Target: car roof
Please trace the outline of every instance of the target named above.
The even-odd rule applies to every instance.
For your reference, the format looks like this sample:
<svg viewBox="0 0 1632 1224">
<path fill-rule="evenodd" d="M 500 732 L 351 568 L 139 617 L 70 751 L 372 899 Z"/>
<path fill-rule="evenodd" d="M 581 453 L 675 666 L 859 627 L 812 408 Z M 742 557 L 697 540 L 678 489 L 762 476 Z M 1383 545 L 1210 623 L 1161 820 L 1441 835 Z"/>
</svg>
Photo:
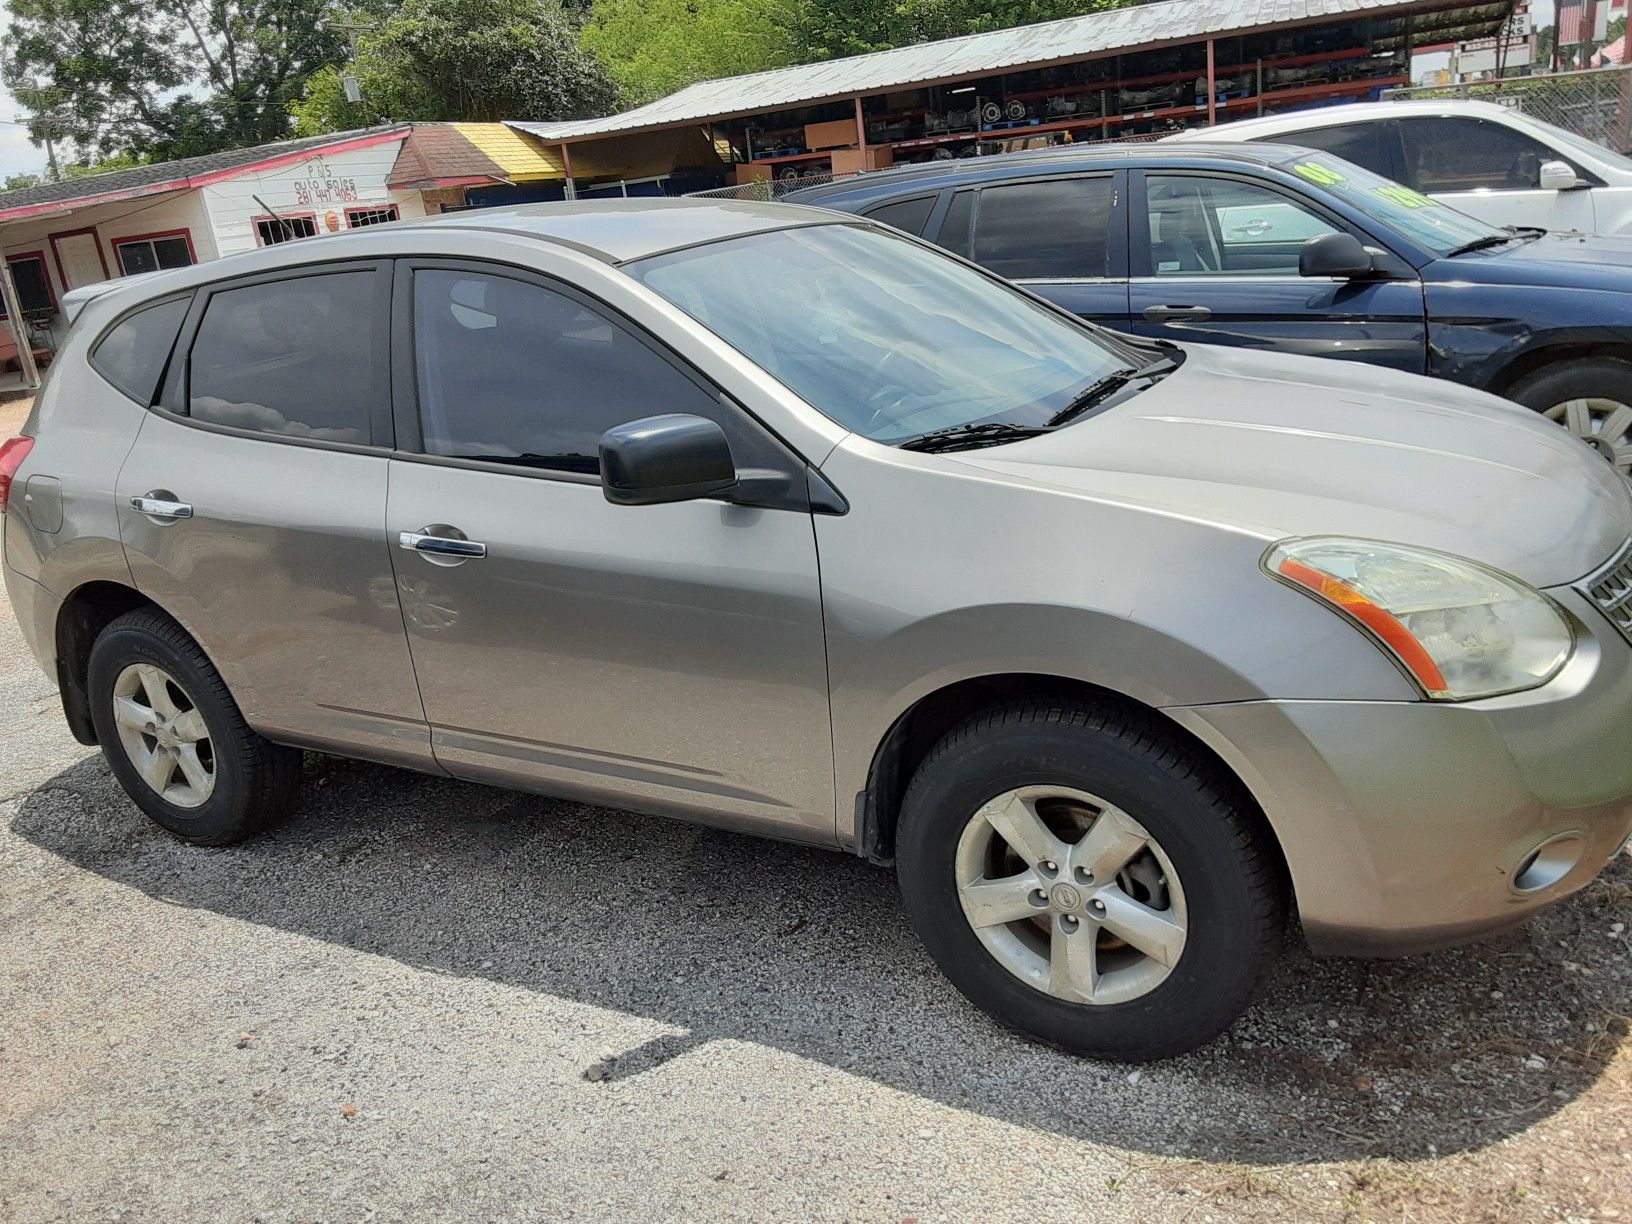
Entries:
<svg viewBox="0 0 1632 1224">
<path fill-rule="evenodd" d="M 1304 131 L 1338 125 L 1413 116 L 1456 116 L 1503 119 L 1515 113 L 1509 108 L 1485 101 L 1445 98 L 1344 104 L 1282 114 L 1233 120 L 1214 128 L 1198 128 L 1166 137 L 1159 143 L 1227 142 L 1252 139 L 1258 134 Z"/>
<path fill-rule="evenodd" d="M 359 257 L 401 256 L 403 235 L 430 228 L 443 235 L 457 231 L 528 238 L 564 247 L 612 265 L 701 244 L 769 231 L 814 225 L 857 224 L 856 218 L 826 209 L 721 199 L 673 199 L 657 197 L 534 204 L 467 210 L 340 231 L 230 254 L 203 263 L 112 279 L 69 293 L 70 322 L 93 304 L 111 304 L 113 310 L 242 275 L 297 270 L 303 266 Z"/>
<path fill-rule="evenodd" d="M 1196 166 L 1215 161 L 1237 164 L 1275 165 L 1298 156 L 1307 156 L 1307 149 L 1259 141 L 1254 144 L 1189 142 L 1180 148 L 1161 142 L 1129 142 L 1109 144 L 1069 145 L 973 158 L 925 162 L 864 174 L 790 192 L 779 207 L 801 203 L 818 203 L 855 194 L 892 198 L 910 190 L 936 191 L 943 186 L 1011 176 L 1016 171 L 1040 173 L 1121 166 L 1133 162 L 1141 167 Z"/>
<path fill-rule="evenodd" d="M 806 224 L 833 223 L 833 214 L 815 209 L 793 209 L 781 204 L 717 199 L 630 198 L 475 209 L 398 223 L 399 227 L 456 228 L 520 234 L 573 247 L 615 264 L 703 243 Z"/>
</svg>

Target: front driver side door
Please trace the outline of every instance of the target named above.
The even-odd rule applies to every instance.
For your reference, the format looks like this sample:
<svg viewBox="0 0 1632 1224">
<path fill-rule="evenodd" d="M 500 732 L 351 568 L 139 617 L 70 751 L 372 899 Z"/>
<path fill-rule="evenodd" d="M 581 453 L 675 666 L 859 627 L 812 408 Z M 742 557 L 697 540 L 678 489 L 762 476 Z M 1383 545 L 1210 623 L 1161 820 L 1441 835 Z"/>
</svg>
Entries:
<svg viewBox="0 0 1632 1224">
<path fill-rule="evenodd" d="M 1569 155 L 1505 124 L 1468 116 L 1418 116 L 1399 119 L 1407 186 L 1496 226 L 1537 226 L 1554 231 L 1598 232 L 1592 178 Z M 1541 165 L 1553 159 L 1571 164 L 1583 186 L 1568 190 L 1543 189 L 1540 184 Z"/>
<path fill-rule="evenodd" d="M 675 357 L 600 304 L 555 280 L 490 265 L 424 260 L 399 274 L 396 378 L 399 454 L 392 460 L 386 518 L 413 659 L 438 762 L 454 775 L 820 841 L 833 838 L 834 793 L 823 623 L 815 543 L 802 462 Z M 757 469 L 756 484 L 772 491 L 755 506 L 713 499 L 632 508 L 607 503 L 598 480 L 599 436 L 613 425 L 662 413 L 693 413 L 722 423 L 739 470 Z"/>
<path fill-rule="evenodd" d="M 1416 278 L 1358 281 L 1299 276 L 1300 249 L 1310 238 L 1342 230 L 1340 223 L 1311 202 L 1273 185 L 1231 174 L 1151 171 L 1136 175 L 1130 255 L 1136 273 L 1130 283 L 1131 326 L 1134 333 L 1181 341 L 1226 344 L 1364 362 L 1420 373 L 1426 369 L 1426 331 L 1422 286 Z"/>
</svg>

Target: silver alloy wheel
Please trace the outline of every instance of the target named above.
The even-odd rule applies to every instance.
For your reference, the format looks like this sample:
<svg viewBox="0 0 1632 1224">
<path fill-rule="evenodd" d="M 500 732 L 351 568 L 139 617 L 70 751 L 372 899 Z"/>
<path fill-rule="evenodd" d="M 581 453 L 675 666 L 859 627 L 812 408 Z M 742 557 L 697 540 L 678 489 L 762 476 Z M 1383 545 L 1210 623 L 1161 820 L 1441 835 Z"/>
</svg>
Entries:
<svg viewBox="0 0 1632 1224">
<path fill-rule="evenodd" d="M 1608 398 L 1584 397 L 1562 402 L 1545 411 L 1546 418 L 1563 426 L 1576 436 L 1589 443 L 1624 474 L 1632 478 L 1632 406 Z"/>
<path fill-rule="evenodd" d="M 1182 955 L 1187 936 L 1187 913 L 1180 879 L 1160 845 L 1141 824 L 1115 806 L 1088 793 L 1060 786 L 1027 786 L 994 797 L 971 817 L 960 838 L 954 863 L 962 910 L 978 938 L 1006 970 L 1043 992 L 1072 1002 L 1102 1005 L 1126 1002 L 1150 992 L 1165 980 Z"/>
<path fill-rule="evenodd" d="M 167 802 L 182 808 L 197 808 L 206 802 L 214 791 L 216 757 L 204 718 L 188 694 L 169 674 L 153 664 L 139 663 L 125 667 L 114 682 L 112 702 L 114 718 L 123 750 L 143 781 Z"/>
</svg>

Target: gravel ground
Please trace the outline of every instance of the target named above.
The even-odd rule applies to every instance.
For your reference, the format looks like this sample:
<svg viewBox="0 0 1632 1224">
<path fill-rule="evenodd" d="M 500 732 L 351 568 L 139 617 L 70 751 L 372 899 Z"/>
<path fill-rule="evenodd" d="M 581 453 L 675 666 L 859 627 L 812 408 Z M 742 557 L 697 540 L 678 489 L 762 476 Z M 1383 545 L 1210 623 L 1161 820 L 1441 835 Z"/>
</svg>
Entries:
<svg viewBox="0 0 1632 1224">
<path fill-rule="evenodd" d="M 1315 962 L 1294 944 L 1258 1005 L 1229 1035 L 1198 1055 L 1136 1071 L 1060 1056 L 999 1030 L 954 995 L 910 936 L 888 873 L 847 858 L 649 818 L 311 757 L 301 814 L 252 844 L 227 850 L 190 849 L 157 832 L 123 797 L 98 757 L 73 742 L 0 599 L 0 1221 L 290 1221 L 534 1219 L 1109 1220 L 1632 1219 L 1632 861 L 1620 860 L 1586 893 L 1496 943 L 1402 962 Z"/>
<path fill-rule="evenodd" d="M 0 440 L 13 436 L 19 431 L 32 405 L 32 397 L 15 400 L 0 402 Z"/>
</svg>

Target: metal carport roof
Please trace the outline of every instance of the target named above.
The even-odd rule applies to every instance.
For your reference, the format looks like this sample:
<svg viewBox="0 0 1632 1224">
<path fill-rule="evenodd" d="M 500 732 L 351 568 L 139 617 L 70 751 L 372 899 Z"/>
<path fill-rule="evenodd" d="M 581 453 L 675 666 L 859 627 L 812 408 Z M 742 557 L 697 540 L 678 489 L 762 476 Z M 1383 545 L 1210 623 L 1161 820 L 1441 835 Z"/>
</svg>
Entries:
<svg viewBox="0 0 1632 1224">
<path fill-rule="evenodd" d="M 1153 3 L 810 64 L 700 82 L 638 108 L 597 119 L 554 122 L 506 121 L 545 141 L 559 142 L 785 109 L 936 81 L 954 80 L 1107 55 L 1131 49 L 1176 44 L 1291 25 L 1412 13 L 1445 14 L 1434 26 L 1437 40 L 1493 34 L 1513 7 L 1514 0 L 1470 4 L 1429 0 L 1163 0 Z"/>
</svg>

